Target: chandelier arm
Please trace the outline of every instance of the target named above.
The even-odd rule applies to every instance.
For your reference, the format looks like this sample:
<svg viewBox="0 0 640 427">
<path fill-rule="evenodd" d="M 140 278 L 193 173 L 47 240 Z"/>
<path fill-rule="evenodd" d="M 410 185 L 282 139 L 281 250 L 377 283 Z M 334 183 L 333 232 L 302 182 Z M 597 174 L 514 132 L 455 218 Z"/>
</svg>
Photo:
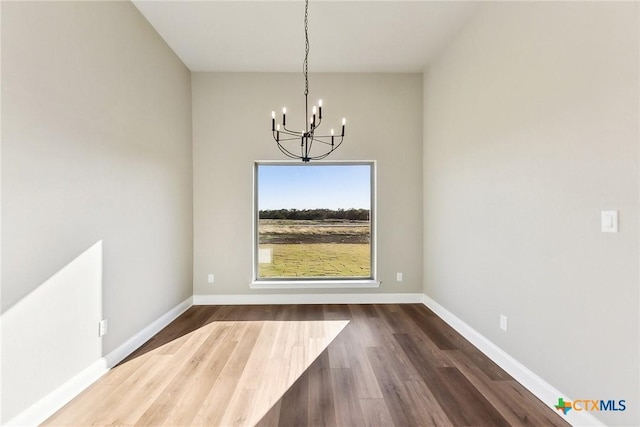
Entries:
<svg viewBox="0 0 640 427">
<path fill-rule="evenodd" d="M 325 140 L 325 138 L 329 138 L 333 137 L 330 135 L 321 135 L 313 138 L 319 142 L 331 145 L 331 142 Z M 333 136 L 334 137 L 334 145 L 339 145 L 344 139 L 344 137 L 340 135 L 336 135 L 338 136 Z"/>
<path fill-rule="evenodd" d="M 276 140 L 280 142 L 285 141 L 295 141 L 299 140 L 299 137 L 295 137 L 293 138 L 281 138 L 278 140 Z"/>
<path fill-rule="evenodd" d="M 328 152 L 330 153 L 337 149 L 342 143 L 343 142 L 343 138 L 340 138 L 340 140 L 333 144 L 331 150 Z"/>
<path fill-rule="evenodd" d="M 295 132 L 287 131 L 285 132 L 281 131 L 279 132 L 285 135 L 290 136 L 291 136 L 295 138 L 301 138 L 299 137 L 303 135 L 299 132 Z"/>
<path fill-rule="evenodd" d="M 314 138 L 314 141 L 319 143 L 322 144 L 328 145 L 331 146 L 331 143 L 320 139 Z"/>
<path fill-rule="evenodd" d="M 341 144 L 342 143 L 337 143 L 339 144 L 336 144 L 332 147 L 328 153 L 330 153 L 336 150 Z"/>
<path fill-rule="evenodd" d="M 317 118 L 317 122 L 315 122 L 315 125 L 311 128 L 315 130 L 316 128 L 317 130 L 318 126 L 319 128 L 322 121 L 322 119 L 318 117 Z"/>
<path fill-rule="evenodd" d="M 278 139 L 274 138 L 274 139 L 277 144 L 282 144 L 280 143 L 285 142 L 296 141 L 300 139 L 295 137 L 293 138 L 282 138 Z"/>
<path fill-rule="evenodd" d="M 334 151 L 341 145 L 342 141 L 340 141 L 328 151 L 325 153 L 314 157 L 313 160 L 320 160 L 325 158 Z"/>
<path fill-rule="evenodd" d="M 285 126 L 283 126 L 283 130 L 280 131 L 283 132 L 287 132 L 292 135 L 296 135 L 301 136 L 305 133 L 303 132 L 301 132 L 290 129 Z"/>
<path fill-rule="evenodd" d="M 291 152 L 278 143 L 277 145 L 281 152 L 287 156 L 291 158 L 299 159 L 300 157 L 300 156 Z"/>
<path fill-rule="evenodd" d="M 312 149 L 312 147 L 314 140 L 312 136 L 311 137 L 307 139 L 308 143 L 307 150 L 306 155 L 307 153 L 306 157 L 309 157 L 309 153 L 311 153 Z"/>
<path fill-rule="evenodd" d="M 303 135 L 301 132 L 298 132 L 287 129 L 283 130 L 278 131 L 282 134 L 293 136 L 300 137 Z"/>
<path fill-rule="evenodd" d="M 309 157 L 309 160 L 321 160 L 329 156 L 329 154 L 331 154 L 333 150 L 330 151 L 321 155 L 316 156 L 312 157 Z"/>
<path fill-rule="evenodd" d="M 330 139 L 332 137 L 334 137 L 334 139 L 338 139 L 343 137 L 340 135 L 316 135 L 318 136 L 314 136 L 314 138 L 319 139 L 325 138 Z"/>
<path fill-rule="evenodd" d="M 277 142 L 280 141 L 285 141 L 299 139 L 300 137 L 300 133 L 294 133 L 286 131 L 281 130 L 279 131 L 273 131 L 272 134 L 273 139 Z M 279 138 L 279 135 L 291 136 L 294 138 Z"/>
</svg>

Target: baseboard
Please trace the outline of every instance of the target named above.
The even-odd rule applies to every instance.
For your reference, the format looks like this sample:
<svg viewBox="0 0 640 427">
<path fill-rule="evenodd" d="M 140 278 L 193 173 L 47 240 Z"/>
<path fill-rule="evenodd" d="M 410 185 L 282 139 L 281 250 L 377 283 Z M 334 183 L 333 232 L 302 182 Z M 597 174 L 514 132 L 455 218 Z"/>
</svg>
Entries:
<svg viewBox="0 0 640 427">
<path fill-rule="evenodd" d="M 423 303 L 423 294 L 417 293 L 352 293 L 350 294 L 259 294 L 237 295 L 194 295 L 193 300 L 193 305 L 255 305 L 278 304 L 367 304 L 406 303 Z"/>
<path fill-rule="evenodd" d="M 178 317 L 193 305 L 193 297 L 189 297 L 184 301 L 156 320 L 104 357 L 109 370 L 116 365 L 156 334 Z"/>
<path fill-rule="evenodd" d="M 5 426 L 32 426 L 39 425 L 97 380 L 108 371 L 105 358 L 100 358 L 89 366 L 21 413 L 6 423 Z"/>
<path fill-rule="evenodd" d="M 7 426 L 32 426 L 39 425 L 78 395 L 126 357 L 192 306 L 193 297 L 190 297 L 153 322 L 110 353 L 96 361 L 27 409 L 6 423 Z"/>
<path fill-rule="evenodd" d="M 459 318 L 426 295 L 423 295 L 423 303 L 450 326 L 510 375 L 550 408 L 557 412 L 554 406 L 560 396 L 570 400 L 567 395 L 561 392 L 530 370 Z M 602 422 L 588 412 L 570 411 L 567 415 L 557 413 L 573 426 L 604 426 Z"/>
</svg>

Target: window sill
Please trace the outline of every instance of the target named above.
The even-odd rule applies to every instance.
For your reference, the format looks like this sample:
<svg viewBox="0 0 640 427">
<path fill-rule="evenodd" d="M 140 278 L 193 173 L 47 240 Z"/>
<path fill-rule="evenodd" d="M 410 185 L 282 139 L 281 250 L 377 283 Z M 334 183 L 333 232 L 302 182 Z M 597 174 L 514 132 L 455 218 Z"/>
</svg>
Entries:
<svg viewBox="0 0 640 427">
<path fill-rule="evenodd" d="M 324 289 L 328 288 L 337 289 L 376 288 L 379 288 L 381 282 L 374 280 L 368 279 L 366 280 L 294 280 L 272 281 L 253 281 L 250 285 L 250 289 Z"/>
</svg>

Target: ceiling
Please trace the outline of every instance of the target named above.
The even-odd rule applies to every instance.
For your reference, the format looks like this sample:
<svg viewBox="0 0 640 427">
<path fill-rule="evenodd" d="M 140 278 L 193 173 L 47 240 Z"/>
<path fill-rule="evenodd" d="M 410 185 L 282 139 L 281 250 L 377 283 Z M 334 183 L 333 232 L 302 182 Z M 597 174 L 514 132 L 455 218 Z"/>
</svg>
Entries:
<svg viewBox="0 0 640 427">
<path fill-rule="evenodd" d="M 309 72 L 421 72 L 429 62 L 465 23 L 477 7 L 477 3 L 450 1 L 335 1 L 311 0 L 309 6 L 309 31 L 310 43 Z M 276 1 L 188 1 L 184 0 L 162 1 L 133 0 L 134 4 L 191 71 L 276 72 L 296 72 L 301 70 L 304 57 L 304 2 L 300 0 Z"/>
</svg>

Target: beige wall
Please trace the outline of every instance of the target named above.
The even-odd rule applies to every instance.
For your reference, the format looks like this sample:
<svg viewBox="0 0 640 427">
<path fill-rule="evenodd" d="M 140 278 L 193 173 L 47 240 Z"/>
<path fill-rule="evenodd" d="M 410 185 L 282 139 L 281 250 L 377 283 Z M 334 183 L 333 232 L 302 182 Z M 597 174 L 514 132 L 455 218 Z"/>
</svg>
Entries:
<svg viewBox="0 0 640 427">
<path fill-rule="evenodd" d="M 194 295 L 279 293 L 276 291 L 257 291 L 248 289 L 252 278 L 253 165 L 256 160 L 283 160 L 271 137 L 271 111 L 288 106 L 288 123 L 297 123 L 295 115 L 304 109 L 302 74 L 192 73 L 193 111 L 194 203 Z M 348 118 L 348 134 L 341 148 L 330 156 L 332 160 L 376 160 L 378 188 L 378 279 L 382 281 L 380 288 L 364 290 L 360 292 L 410 293 L 422 291 L 422 77 L 417 74 L 319 74 L 310 76 L 310 100 L 323 99 L 324 127 L 334 123 L 336 128 L 342 115 Z M 404 273 L 404 282 L 395 282 L 396 271 Z M 322 293 L 318 290 L 295 290 L 288 293 Z M 215 284 L 207 283 L 207 273 L 215 274 Z"/>
<path fill-rule="evenodd" d="M 2 2 L 2 390 L 2 422 L 6 422 L 191 295 L 192 251 L 191 120 L 190 73 L 130 2 Z M 97 338 L 97 322 L 102 318 L 109 318 L 109 333 L 103 339 Z"/>
<path fill-rule="evenodd" d="M 639 3 L 592 2 L 542 3 L 495 3 L 485 5 L 424 75 L 424 163 L 425 293 L 572 399 L 627 399 L 627 412 L 594 414 L 609 425 L 640 425 L 639 404 L 639 113 Z M 621 231 L 617 234 L 600 233 L 600 210 L 619 210 Z M 508 316 L 509 329 L 506 333 L 497 328 L 500 313 Z"/>
</svg>

